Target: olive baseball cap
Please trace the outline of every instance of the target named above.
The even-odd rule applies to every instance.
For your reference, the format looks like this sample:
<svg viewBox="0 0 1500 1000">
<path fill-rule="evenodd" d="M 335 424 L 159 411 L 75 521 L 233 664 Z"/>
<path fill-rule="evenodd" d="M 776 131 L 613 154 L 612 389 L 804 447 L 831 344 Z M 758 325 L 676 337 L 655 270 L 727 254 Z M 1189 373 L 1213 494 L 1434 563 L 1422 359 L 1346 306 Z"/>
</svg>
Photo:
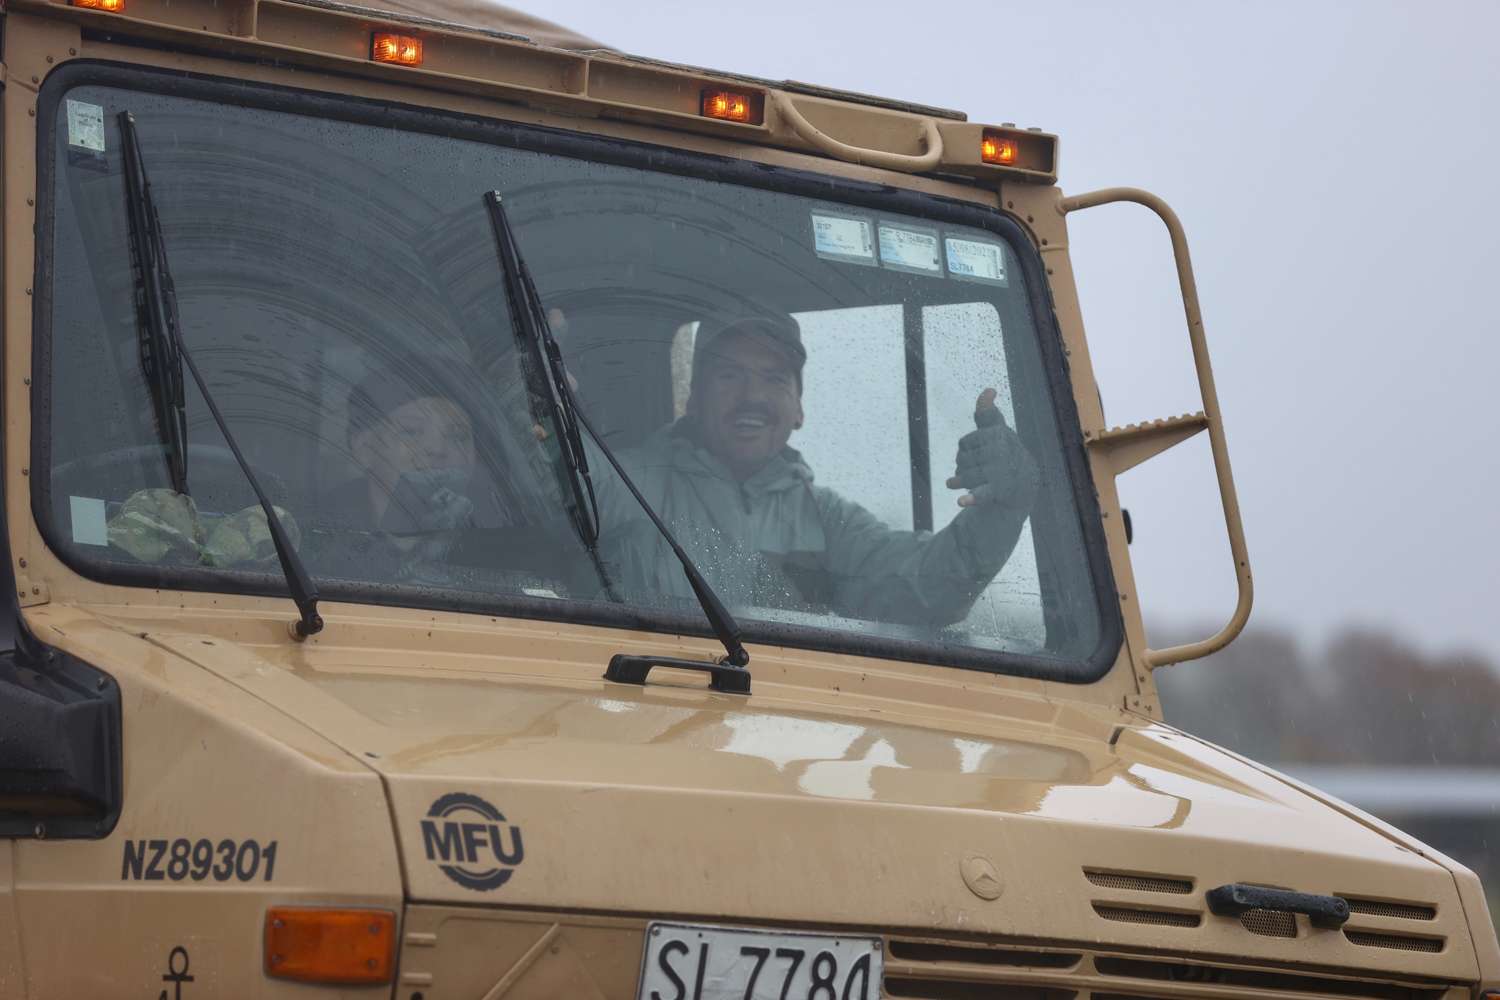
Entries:
<svg viewBox="0 0 1500 1000">
<path fill-rule="evenodd" d="M 807 356 L 802 342 L 800 326 L 794 318 L 786 314 L 767 314 L 722 320 L 708 320 L 700 323 L 695 337 L 693 361 L 693 382 L 696 384 L 706 361 L 713 354 L 713 344 L 728 335 L 756 335 L 771 341 L 786 354 L 797 379 L 799 394 L 802 387 L 802 372 Z"/>
</svg>

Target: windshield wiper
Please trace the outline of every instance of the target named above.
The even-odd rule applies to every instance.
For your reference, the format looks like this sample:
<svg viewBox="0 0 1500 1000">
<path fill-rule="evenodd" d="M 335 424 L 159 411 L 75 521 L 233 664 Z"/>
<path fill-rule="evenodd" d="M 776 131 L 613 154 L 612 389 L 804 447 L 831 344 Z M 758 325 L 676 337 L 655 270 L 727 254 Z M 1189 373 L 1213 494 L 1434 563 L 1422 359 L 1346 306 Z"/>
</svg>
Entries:
<svg viewBox="0 0 1500 1000">
<path fill-rule="evenodd" d="M 128 194 L 128 210 L 141 368 L 151 395 L 155 422 L 162 444 L 173 491 L 188 496 L 187 471 L 187 417 L 182 355 L 179 350 L 175 290 L 163 260 L 158 262 L 159 227 L 151 200 L 132 118 L 127 111 L 118 117 L 124 138 L 123 157 Z"/>
<path fill-rule="evenodd" d="M 143 367 L 167 456 L 174 491 L 186 495 L 187 438 L 186 403 L 182 371 L 184 362 L 218 427 L 264 511 L 276 554 L 301 620 L 294 624 L 295 634 L 302 639 L 320 632 L 325 624 L 317 611 L 318 591 L 286 533 L 278 515 L 242 453 L 181 336 L 174 288 L 167 262 L 166 248 L 132 114 L 122 111 L 118 119 L 123 139 L 124 171 L 128 205 L 130 248 L 135 285 Z"/>
<path fill-rule="evenodd" d="M 598 536 L 598 515 L 578 427 L 584 428 L 681 563 L 685 576 L 726 654 L 724 660 L 711 663 L 662 657 L 617 655 L 612 658 L 605 678 L 642 685 L 654 665 L 710 671 L 713 689 L 749 694 L 748 653 L 742 642 L 740 626 L 651 505 L 639 491 L 605 441 L 581 410 L 567 377 L 559 347 L 547 321 L 544 307 L 518 246 L 498 191 L 483 195 L 494 230 L 510 308 L 518 332 L 544 370 L 548 404 L 558 430 L 562 455 L 570 473 L 580 522 L 588 519 L 582 508 L 585 490 L 593 523 L 579 527 L 592 547 Z"/>
<path fill-rule="evenodd" d="M 576 526 L 586 546 L 593 550 L 597 543 L 599 526 L 597 504 L 574 408 L 570 404 L 567 379 L 559 346 L 551 333 L 543 305 L 521 257 L 498 191 L 484 194 L 494 232 L 509 306 L 528 353 L 523 358 L 523 371 L 534 408 L 551 421 L 572 496 L 570 505 Z"/>
</svg>

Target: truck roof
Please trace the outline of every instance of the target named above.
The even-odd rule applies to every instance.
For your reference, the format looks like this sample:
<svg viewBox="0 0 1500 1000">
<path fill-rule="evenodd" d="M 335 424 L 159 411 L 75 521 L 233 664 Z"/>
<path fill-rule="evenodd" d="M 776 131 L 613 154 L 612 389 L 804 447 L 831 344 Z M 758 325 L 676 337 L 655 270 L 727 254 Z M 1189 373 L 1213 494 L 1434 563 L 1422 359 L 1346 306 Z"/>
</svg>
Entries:
<svg viewBox="0 0 1500 1000">
<path fill-rule="evenodd" d="M 529 41 L 540 46 L 575 51 L 612 51 L 611 47 L 557 24 L 505 5 L 479 0 L 371 0 L 359 3 L 347 3 L 340 0 L 292 0 L 305 5 L 357 14 L 374 14 L 415 24 L 464 30 L 517 40 Z"/>
<path fill-rule="evenodd" d="M 968 121 L 964 112 L 789 80 L 774 80 L 628 54 L 553 22 L 489 0 L 370 0 L 354 4 L 339 0 L 291 0 L 302 5 L 361 15 L 372 15 L 408 23 L 528 42 L 541 47 L 606 55 L 618 59 L 713 75 L 791 92 L 958 121 Z"/>
</svg>

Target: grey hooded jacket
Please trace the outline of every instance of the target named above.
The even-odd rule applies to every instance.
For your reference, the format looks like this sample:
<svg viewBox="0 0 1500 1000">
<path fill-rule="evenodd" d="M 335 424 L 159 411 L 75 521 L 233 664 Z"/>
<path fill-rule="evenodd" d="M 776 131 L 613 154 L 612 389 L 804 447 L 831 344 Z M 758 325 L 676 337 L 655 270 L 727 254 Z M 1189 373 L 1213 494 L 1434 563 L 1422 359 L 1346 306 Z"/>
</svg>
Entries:
<svg viewBox="0 0 1500 1000">
<path fill-rule="evenodd" d="M 685 420 L 656 431 L 641 447 L 620 453 L 621 464 L 725 602 L 732 607 L 776 607 L 895 623 L 939 626 L 962 620 L 1013 551 L 1036 491 L 1035 467 L 1017 471 L 1020 484 L 1005 500 L 964 508 L 947 527 L 935 533 L 890 529 L 864 508 L 813 482 L 813 474 L 797 451 L 789 447 L 748 480 L 738 484 L 719 460 L 697 444 Z M 601 554 L 617 586 L 630 599 L 652 604 L 664 598 L 693 601 L 693 594 L 674 555 L 617 476 L 595 476 L 601 524 Z M 602 457 L 592 467 L 608 468 Z"/>
</svg>

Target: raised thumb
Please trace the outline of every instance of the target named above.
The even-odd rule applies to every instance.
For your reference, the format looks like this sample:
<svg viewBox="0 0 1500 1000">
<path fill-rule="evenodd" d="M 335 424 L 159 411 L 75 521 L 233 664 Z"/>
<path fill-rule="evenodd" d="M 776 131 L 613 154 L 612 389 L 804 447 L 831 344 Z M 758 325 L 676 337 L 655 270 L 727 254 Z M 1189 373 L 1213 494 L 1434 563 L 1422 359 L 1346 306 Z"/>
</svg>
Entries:
<svg viewBox="0 0 1500 1000">
<path fill-rule="evenodd" d="M 1003 424 L 1005 419 L 995 404 L 997 394 L 994 388 L 987 388 L 980 395 L 976 403 L 976 408 L 974 417 L 976 426 L 981 429 Z"/>
</svg>

